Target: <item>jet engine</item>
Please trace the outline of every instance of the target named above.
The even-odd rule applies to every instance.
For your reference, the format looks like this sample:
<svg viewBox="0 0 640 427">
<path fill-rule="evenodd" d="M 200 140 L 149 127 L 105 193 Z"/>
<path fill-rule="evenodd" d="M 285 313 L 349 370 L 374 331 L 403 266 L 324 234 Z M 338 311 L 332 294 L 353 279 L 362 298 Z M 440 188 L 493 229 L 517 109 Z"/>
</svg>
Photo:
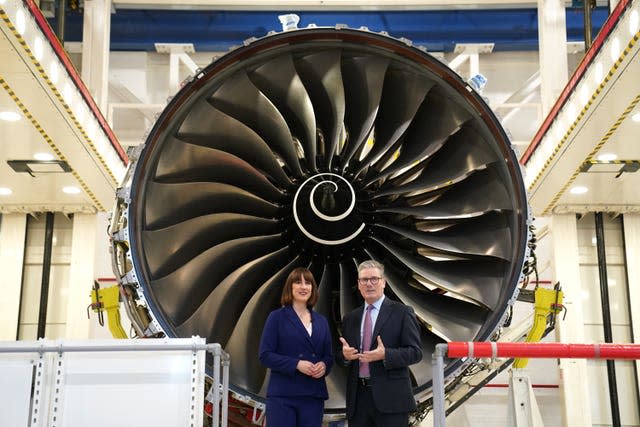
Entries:
<svg viewBox="0 0 640 427">
<path fill-rule="evenodd" d="M 132 154 L 130 167 L 118 195 L 111 227 L 113 263 L 136 333 L 141 336 L 189 337 L 195 334 L 222 345 L 231 356 L 230 389 L 245 400 L 263 403 L 268 371 L 258 361 L 259 340 L 268 313 L 278 307 L 285 276 L 296 266 L 309 267 L 318 282 L 320 295 L 316 310 L 328 317 L 337 349 L 343 315 L 363 303 L 357 287 L 357 264 L 373 258 L 386 266 L 387 297 L 413 307 L 419 320 L 424 359 L 410 368 L 416 397 L 420 402 L 429 398 L 432 379 L 431 356 L 435 344 L 450 341 L 481 341 L 493 338 L 514 299 L 528 249 L 529 213 L 520 167 L 504 130 L 481 96 L 445 64 L 406 40 L 367 31 L 336 27 L 291 30 L 255 39 L 215 60 L 182 87 L 159 117 L 143 146 Z M 330 395 L 325 407 L 327 414 L 344 414 L 345 370 L 336 365 L 327 379 Z M 454 380 L 466 362 L 451 360 L 446 366 L 445 375 Z"/>
</svg>

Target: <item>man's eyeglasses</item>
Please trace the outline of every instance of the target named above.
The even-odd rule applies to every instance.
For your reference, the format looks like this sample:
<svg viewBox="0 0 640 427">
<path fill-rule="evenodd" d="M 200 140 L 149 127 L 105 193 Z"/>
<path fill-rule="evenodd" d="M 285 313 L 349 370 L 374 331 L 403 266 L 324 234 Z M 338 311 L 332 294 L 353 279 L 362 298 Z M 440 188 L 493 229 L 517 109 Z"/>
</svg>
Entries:
<svg viewBox="0 0 640 427">
<path fill-rule="evenodd" d="M 358 283 L 361 284 L 365 284 L 368 282 L 372 284 L 373 285 L 377 285 L 381 279 L 381 277 L 369 277 L 367 278 L 358 278 Z"/>
</svg>

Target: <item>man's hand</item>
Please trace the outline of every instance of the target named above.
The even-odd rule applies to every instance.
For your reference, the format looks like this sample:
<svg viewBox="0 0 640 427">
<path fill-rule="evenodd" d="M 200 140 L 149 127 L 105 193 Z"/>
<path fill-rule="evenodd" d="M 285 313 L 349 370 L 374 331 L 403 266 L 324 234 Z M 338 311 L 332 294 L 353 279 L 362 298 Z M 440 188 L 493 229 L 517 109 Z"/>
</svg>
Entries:
<svg viewBox="0 0 640 427">
<path fill-rule="evenodd" d="M 381 338 L 377 335 L 377 347 L 373 350 L 364 352 L 358 355 L 359 361 L 372 362 L 382 360 L 384 360 L 385 356 L 385 348 Z M 343 354 L 344 352 L 344 346 L 343 348 Z"/>
<path fill-rule="evenodd" d="M 338 338 L 342 344 L 342 351 L 344 359 L 349 361 L 358 359 L 358 350 L 355 348 L 350 346 L 348 342 L 342 337 Z"/>
</svg>

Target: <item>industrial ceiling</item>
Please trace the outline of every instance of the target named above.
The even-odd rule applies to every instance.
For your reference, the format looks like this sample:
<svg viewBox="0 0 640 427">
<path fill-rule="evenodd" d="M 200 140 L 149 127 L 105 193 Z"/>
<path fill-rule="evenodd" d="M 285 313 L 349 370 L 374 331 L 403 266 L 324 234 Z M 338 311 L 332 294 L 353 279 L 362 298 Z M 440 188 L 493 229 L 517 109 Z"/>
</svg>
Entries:
<svg viewBox="0 0 640 427">
<path fill-rule="evenodd" d="M 0 120 L 0 192 L 9 193 L 0 196 L 0 212 L 93 212 L 109 210 L 127 163 L 124 151 L 75 72 L 66 70 L 60 45 L 33 12 L 32 3 L 0 0 L 0 111 L 17 114 L 18 121 Z M 556 112 L 549 117 L 522 160 L 529 175 L 527 182 L 535 215 L 571 211 L 602 210 L 625 212 L 637 210 L 640 199 L 640 175 L 636 172 L 640 149 L 634 138 L 640 126 L 640 111 L 637 106 L 640 96 L 638 46 L 637 1 L 622 2 L 614 21 L 581 66 L 582 75 L 572 81 Z M 513 28 L 502 28 L 500 35 L 488 27 L 500 14 L 509 13 L 514 17 L 511 22 L 522 28 L 526 20 L 536 20 L 528 2 L 490 2 L 473 7 L 463 2 L 448 5 L 447 10 L 436 10 L 438 5 L 430 2 L 404 2 L 404 8 L 392 7 L 382 2 L 340 2 L 342 8 L 331 13 L 317 10 L 321 3 L 329 9 L 332 4 L 325 2 L 281 2 L 278 6 L 299 10 L 303 20 L 321 20 L 354 19 L 345 23 L 355 27 L 360 12 L 364 25 L 375 31 L 393 30 L 395 36 L 413 38 L 429 47 L 429 42 L 446 52 L 458 42 L 497 38 L 509 33 L 518 36 Z M 271 9 L 266 2 L 234 2 L 234 7 L 217 2 L 183 4 L 181 13 L 194 13 L 193 9 L 228 9 L 224 12 L 206 12 L 205 16 L 223 16 L 227 23 L 243 24 L 234 30 L 227 28 L 232 35 L 224 43 L 241 44 L 247 35 L 257 37 L 277 28 L 268 28 L 258 19 L 253 29 L 246 25 L 253 13 L 261 16 Z M 150 38 L 136 37 L 119 30 L 118 17 L 163 16 L 171 6 L 154 0 L 154 7 L 142 2 L 114 2 L 112 49 L 149 49 Z M 66 96 L 65 87 L 53 82 L 47 58 L 57 53 L 60 74 L 72 83 L 73 94 Z M 579 25 L 579 12 L 570 8 L 567 16 L 569 41 Z M 179 25 L 172 25 L 165 41 L 181 41 L 189 37 Z M 44 59 L 39 60 L 30 31 L 36 31 L 45 47 Z M 419 27 L 419 20 L 408 18 L 417 14 L 429 16 L 431 26 Z M 77 33 L 79 20 L 70 11 L 69 34 Z M 32 162 L 37 152 L 53 155 L 52 161 Z M 26 30 L 22 29 L 16 10 L 26 10 Z M 593 21 L 601 26 L 606 11 L 599 7 Z M 457 25 L 468 40 L 458 40 L 452 36 Z M 514 40 L 503 39 L 503 48 L 514 49 Z M 576 186 L 588 188 L 583 194 L 572 194 L 571 189 Z M 76 195 L 63 192 L 66 186 L 80 189 Z M 586 89 L 580 89 L 580 82 L 598 81 Z M 605 65 L 597 65 L 598 54 L 609 60 Z M 548 152 L 542 153 L 543 141 L 550 140 Z M 439 20 L 438 32 L 430 35 L 429 31 Z M 123 20 L 122 28 L 132 31 L 132 19 L 128 26 Z M 533 161 L 537 161 L 535 173 L 528 171 Z M 528 31 L 537 31 L 536 22 L 531 22 Z M 162 23 L 154 28 L 161 38 Z M 531 49 L 532 38 L 522 48 Z M 566 126 L 555 125 L 561 117 Z M 571 111 L 575 116 L 573 120 L 566 118 Z M 203 44 L 203 48 L 212 49 L 216 46 Z M 578 98 L 586 98 L 583 106 Z M 600 160 L 602 154 L 612 155 Z"/>
</svg>

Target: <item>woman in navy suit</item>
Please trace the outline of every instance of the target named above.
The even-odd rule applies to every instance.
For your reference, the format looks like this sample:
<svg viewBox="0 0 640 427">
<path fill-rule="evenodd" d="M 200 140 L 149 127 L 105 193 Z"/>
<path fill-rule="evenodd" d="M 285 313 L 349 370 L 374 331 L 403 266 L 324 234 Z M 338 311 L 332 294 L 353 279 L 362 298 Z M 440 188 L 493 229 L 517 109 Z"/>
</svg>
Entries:
<svg viewBox="0 0 640 427">
<path fill-rule="evenodd" d="M 318 287 L 312 274 L 307 268 L 296 268 L 289 275 L 285 283 L 281 298 L 282 307 L 270 313 L 265 325 L 260 344 L 259 357 L 262 364 L 271 370 L 267 393 L 266 413 L 267 427 L 321 427 L 324 408 L 324 400 L 329 399 L 325 379 L 329 373 L 333 362 L 331 335 L 326 317 L 312 310 L 318 299 Z"/>
</svg>

